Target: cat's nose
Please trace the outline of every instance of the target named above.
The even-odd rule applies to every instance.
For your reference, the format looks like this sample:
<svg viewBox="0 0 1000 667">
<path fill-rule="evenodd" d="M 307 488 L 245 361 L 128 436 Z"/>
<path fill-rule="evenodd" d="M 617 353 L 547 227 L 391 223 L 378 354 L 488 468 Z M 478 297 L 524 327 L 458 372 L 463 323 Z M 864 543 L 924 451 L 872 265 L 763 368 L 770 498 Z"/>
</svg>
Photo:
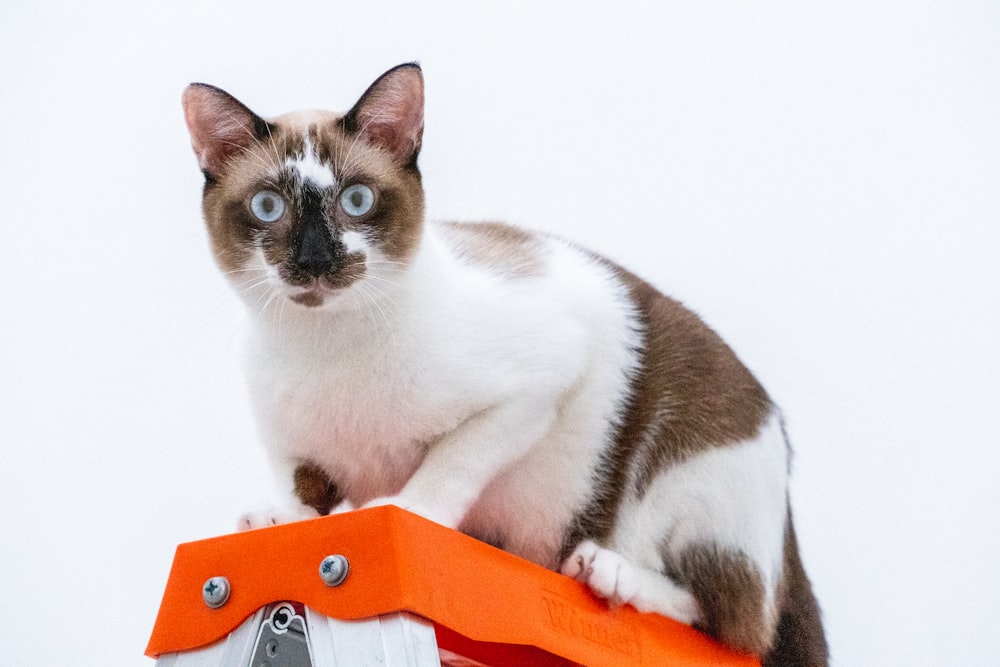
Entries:
<svg viewBox="0 0 1000 667">
<path fill-rule="evenodd" d="M 303 226 L 294 260 L 296 265 L 304 272 L 314 277 L 319 277 L 330 271 L 334 264 L 337 254 L 334 241 L 324 221 L 307 221 Z"/>
</svg>

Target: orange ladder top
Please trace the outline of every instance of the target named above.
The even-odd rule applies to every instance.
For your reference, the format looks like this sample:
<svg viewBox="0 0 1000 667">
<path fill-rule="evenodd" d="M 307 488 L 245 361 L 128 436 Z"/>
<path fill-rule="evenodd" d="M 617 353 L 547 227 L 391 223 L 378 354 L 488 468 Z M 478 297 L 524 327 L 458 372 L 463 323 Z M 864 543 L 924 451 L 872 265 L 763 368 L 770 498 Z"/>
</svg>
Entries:
<svg viewBox="0 0 1000 667">
<path fill-rule="evenodd" d="M 149 657 L 200 648 L 223 638 L 257 610 L 276 601 L 296 601 L 330 617 L 350 620 L 407 610 L 433 622 L 440 647 L 488 664 L 568 665 L 648 665 L 760 667 L 758 659 L 732 651 L 688 626 L 654 614 L 642 614 L 630 607 L 610 609 L 578 582 L 395 507 L 387 506 L 342 514 L 178 545 L 164 596 L 146 652 Z M 319 562 L 332 553 L 345 556 L 349 563 L 349 574 L 341 585 L 330 588 L 319 576 Z M 225 575 L 232 591 L 227 602 L 219 608 L 208 608 L 201 594 L 206 580 Z"/>
</svg>

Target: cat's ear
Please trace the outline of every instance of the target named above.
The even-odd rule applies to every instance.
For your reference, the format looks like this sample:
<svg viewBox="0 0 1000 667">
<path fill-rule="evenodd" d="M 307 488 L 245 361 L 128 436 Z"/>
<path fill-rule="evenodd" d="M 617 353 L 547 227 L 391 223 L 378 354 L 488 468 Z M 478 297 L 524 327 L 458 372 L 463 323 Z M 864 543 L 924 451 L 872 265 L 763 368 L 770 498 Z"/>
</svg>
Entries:
<svg viewBox="0 0 1000 667">
<path fill-rule="evenodd" d="M 209 181 L 218 179 L 233 155 L 247 150 L 254 144 L 270 135 L 269 124 L 236 99 L 221 89 L 206 84 L 192 83 L 184 92 L 182 100 L 185 118 L 192 142 L 192 146 L 204 174 Z"/>
<path fill-rule="evenodd" d="M 412 63 L 397 66 L 384 74 L 372 84 L 342 120 L 343 128 L 350 133 L 358 133 L 374 144 L 388 151 L 399 165 L 405 167 L 415 167 L 422 140 L 424 107 L 424 92 L 422 72 L 420 66 Z"/>
</svg>

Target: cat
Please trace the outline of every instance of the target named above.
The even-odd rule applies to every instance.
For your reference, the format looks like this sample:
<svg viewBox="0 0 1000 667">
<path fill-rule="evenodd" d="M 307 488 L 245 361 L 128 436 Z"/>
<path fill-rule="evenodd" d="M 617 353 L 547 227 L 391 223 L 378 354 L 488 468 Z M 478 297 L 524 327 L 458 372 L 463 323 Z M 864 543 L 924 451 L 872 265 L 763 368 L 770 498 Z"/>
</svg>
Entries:
<svg viewBox="0 0 1000 667">
<path fill-rule="evenodd" d="M 626 604 L 692 625 L 736 648 L 762 657 L 765 665 L 825 665 L 828 657 L 819 610 L 799 557 L 788 499 L 789 450 L 780 413 L 765 391 L 722 340 L 690 311 L 627 270 L 568 241 L 498 223 L 430 223 L 424 221 L 424 194 L 417 165 L 424 125 L 423 71 L 417 64 L 403 64 L 378 77 L 348 113 L 296 112 L 265 120 L 226 92 L 205 84 L 191 84 L 183 94 L 184 115 L 204 179 L 203 211 L 216 261 L 250 311 L 247 375 L 259 431 L 290 501 L 285 509 L 244 516 L 243 529 L 369 506 L 393 503 L 581 581 L 612 606 Z"/>
</svg>

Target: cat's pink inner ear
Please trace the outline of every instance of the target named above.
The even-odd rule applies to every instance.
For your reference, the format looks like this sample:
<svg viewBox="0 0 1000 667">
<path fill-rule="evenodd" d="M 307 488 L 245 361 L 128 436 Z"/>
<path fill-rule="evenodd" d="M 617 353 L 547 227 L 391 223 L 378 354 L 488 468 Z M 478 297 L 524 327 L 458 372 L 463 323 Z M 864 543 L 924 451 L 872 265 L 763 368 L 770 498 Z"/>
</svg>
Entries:
<svg viewBox="0 0 1000 667">
<path fill-rule="evenodd" d="M 255 132 L 258 121 L 256 116 L 244 105 L 224 91 L 204 84 L 191 84 L 184 92 L 182 100 L 185 118 L 192 142 L 192 146 L 202 170 L 213 177 L 218 177 L 224 170 L 228 162 L 235 153 L 244 151 L 257 141 Z"/>
<path fill-rule="evenodd" d="M 405 65 L 391 70 L 373 84 L 355 108 L 355 117 L 359 132 L 375 144 L 387 149 L 401 165 L 409 165 L 415 160 L 421 145 L 423 127 L 424 97 L 423 77 L 420 68 L 414 65 Z"/>
</svg>

